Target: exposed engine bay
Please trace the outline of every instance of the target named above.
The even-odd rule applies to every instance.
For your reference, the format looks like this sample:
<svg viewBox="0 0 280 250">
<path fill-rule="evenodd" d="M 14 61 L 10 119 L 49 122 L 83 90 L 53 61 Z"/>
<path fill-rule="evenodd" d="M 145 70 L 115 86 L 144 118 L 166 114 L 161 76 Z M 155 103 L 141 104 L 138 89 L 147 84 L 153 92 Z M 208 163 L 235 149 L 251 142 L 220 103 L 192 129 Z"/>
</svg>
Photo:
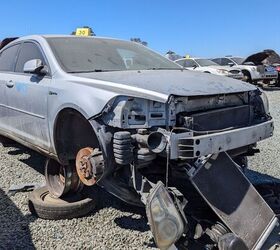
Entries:
<svg viewBox="0 0 280 250">
<path fill-rule="evenodd" d="M 273 125 L 271 118 L 268 113 L 268 102 L 264 94 L 258 90 L 253 92 L 237 93 L 233 94 L 195 97 L 171 97 L 167 104 L 137 98 L 121 97 L 115 99 L 113 103 L 106 107 L 105 111 L 102 117 L 103 122 L 115 129 L 123 129 L 114 133 L 114 138 L 113 145 L 116 160 L 122 157 L 119 144 L 121 143 L 134 145 L 134 149 L 138 149 L 141 160 L 149 162 L 155 159 L 158 154 L 165 157 L 167 152 L 166 145 L 169 144 L 170 159 L 188 159 L 192 160 L 211 153 L 216 153 L 236 149 L 240 147 L 253 145 L 257 141 L 266 138 L 272 133 Z M 126 151 L 122 158 L 127 158 Z M 211 148 L 209 148 L 209 144 L 211 139 Z M 126 164 L 131 163 L 126 160 Z M 251 132 L 252 136 L 248 137 Z M 244 138 L 243 142 L 239 141 Z"/>
<path fill-rule="evenodd" d="M 161 249 L 168 249 L 176 244 L 181 249 L 192 242 L 200 242 L 211 249 L 259 249 L 277 223 L 277 219 L 272 211 L 243 174 L 246 164 L 246 156 L 257 153 L 256 143 L 273 135 L 273 122 L 270 116 L 267 98 L 260 90 L 222 95 L 187 97 L 181 97 L 171 96 L 167 104 L 138 98 L 120 96 L 108 103 L 99 119 L 98 129 L 100 137 L 108 138 L 105 153 L 112 159 L 102 170 L 95 164 L 95 170 L 98 174 L 97 183 L 126 202 L 136 205 L 145 204 L 149 222 L 157 245 Z M 239 227 L 240 219 L 246 215 L 249 227 Z M 253 225 L 258 225 L 256 232 L 250 232 Z M 248 207 L 254 207 L 254 212 L 248 212 Z M 218 194 L 223 188 L 225 191 Z"/>
<path fill-rule="evenodd" d="M 46 187 L 35 189 L 29 199 L 29 210 L 40 218 L 71 218 L 88 213 L 95 200 L 80 196 L 84 187 L 98 185 L 127 203 L 145 208 L 148 221 L 157 247 L 164 250 L 169 249 L 211 249 L 227 250 L 260 249 L 278 223 L 276 215 L 244 174 L 247 167 L 247 157 L 259 152 L 256 143 L 272 136 L 274 127 L 266 95 L 254 86 L 234 79 L 186 70 L 149 49 L 138 44 L 115 39 L 76 36 L 36 35 L 17 39 L 9 44 L 14 38 L 2 41 L 1 46 L 8 46 L 1 51 L 8 51 L 13 47 L 12 65 L 6 65 L 8 74 L 1 72 L 1 82 L 4 87 L 1 100 L 1 134 L 48 156 L 45 167 Z M 273 71 L 258 65 L 244 68 L 256 73 L 254 78 L 247 74 L 247 81 L 273 78 Z M 31 58 L 22 65 L 24 74 L 20 74 L 17 70 L 20 61 L 26 60 L 22 53 L 31 44 L 37 48 Z M 70 204 L 59 198 L 75 197 L 78 192 L 78 201 Z M 17 97 L 11 88 L 15 85 Z M 31 78 L 24 75 L 31 74 Z"/>
</svg>

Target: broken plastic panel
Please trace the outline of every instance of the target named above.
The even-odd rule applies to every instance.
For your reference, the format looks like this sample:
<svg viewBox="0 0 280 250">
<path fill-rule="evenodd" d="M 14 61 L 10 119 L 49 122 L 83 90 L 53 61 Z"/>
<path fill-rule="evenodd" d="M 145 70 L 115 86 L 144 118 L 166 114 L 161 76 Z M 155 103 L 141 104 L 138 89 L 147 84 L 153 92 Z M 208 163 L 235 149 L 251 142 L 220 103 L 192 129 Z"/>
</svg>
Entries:
<svg viewBox="0 0 280 250">
<path fill-rule="evenodd" d="M 227 153 L 222 153 L 213 155 L 197 169 L 191 178 L 192 183 L 204 199 L 223 222 L 232 232 L 244 241 L 249 249 L 259 249 L 264 243 L 267 238 L 278 222 L 275 214 L 241 171 L 239 167 L 232 160 Z"/>
</svg>

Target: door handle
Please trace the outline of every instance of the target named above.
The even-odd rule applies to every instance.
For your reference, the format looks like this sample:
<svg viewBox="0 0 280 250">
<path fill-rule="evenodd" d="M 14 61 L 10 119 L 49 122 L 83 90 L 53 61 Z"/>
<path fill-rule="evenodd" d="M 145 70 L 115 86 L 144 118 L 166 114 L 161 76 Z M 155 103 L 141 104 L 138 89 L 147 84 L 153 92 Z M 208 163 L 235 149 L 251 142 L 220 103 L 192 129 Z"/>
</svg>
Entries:
<svg viewBox="0 0 280 250">
<path fill-rule="evenodd" d="M 10 88 L 12 88 L 14 86 L 14 82 L 11 80 L 7 82 L 6 81 L 6 86 Z"/>
</svg>

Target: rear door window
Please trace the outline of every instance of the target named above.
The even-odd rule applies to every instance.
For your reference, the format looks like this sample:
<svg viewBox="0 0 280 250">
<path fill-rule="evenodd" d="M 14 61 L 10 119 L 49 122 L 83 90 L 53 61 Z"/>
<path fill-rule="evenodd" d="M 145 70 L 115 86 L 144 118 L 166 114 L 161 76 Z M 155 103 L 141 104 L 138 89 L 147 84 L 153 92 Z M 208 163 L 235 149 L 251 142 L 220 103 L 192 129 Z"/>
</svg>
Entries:
<svg viewBox="0 0 280 250">
<path fill-rule="evenodd" d="M 211 59 L 212 61 L 220 65 L 221 65 L 221 58 L 214 58 L 216 59 Z"/>
<path fill-rule="evenodd" d="M 24 73 L 24 69 L 23 71 L 24 65 L 25 63 L 30 60 L 36 59 L 40 59 L 43 63 L 45 66 L 45 60 L 43 55 L 40 49 L 35 43 L 30 42 L 26 42 L 22 44 L 19 54 L 17 62 L 15 71 L 18 72 Z"/>
<path fill-rule="evenodd" d="M 185 64 L 184 67 L 189 68 L 191 68 L 197 66 L 197 64 L 194 60 L 190 59 L 186 59 L 188 60 L 185 60 Z"/>
<path fill-rule="evenodd" d="M 16 45 L 12 45 L 14 46 L 9 47 L 1 52 L 0 57 L 0 71 L 14 72 L 12 71 L 14 71 L 15 61 L 16 63 L 16 58 L 18 51 L 20 45 L 18 44 Z"/>
<path fill-rule="evenodd" d="M 225 66 L 230 64 L 231 63 L 233 62 L 229 59 L 227 58 L 222 58 L 221 60 L 221 64 L 219 64 Z"/>
<path fill-rule="evenodd" d="M 178 60 L 180 61 L 176 61 L 176 63 L 182 66 L 184 66 L 185 62 L 185 60 Z"/>
</svg>

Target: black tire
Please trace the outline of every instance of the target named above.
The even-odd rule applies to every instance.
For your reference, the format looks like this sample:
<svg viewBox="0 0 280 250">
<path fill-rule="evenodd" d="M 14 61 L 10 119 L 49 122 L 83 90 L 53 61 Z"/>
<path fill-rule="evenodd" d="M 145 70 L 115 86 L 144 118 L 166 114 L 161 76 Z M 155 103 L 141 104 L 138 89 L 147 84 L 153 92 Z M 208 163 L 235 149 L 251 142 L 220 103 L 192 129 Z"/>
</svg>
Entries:
<svg viewBox="0 0 280 250">
<path fill-rule="evenodd" d="M 4 136 L 0 135 L 0 143 L 5 147 L 11 146 L 16 144 L 16 142 L 11 139 Z"/>
<path fill-rule="evenodd" d="M 34 215 L 40 218 L 50 220 L 70 219 L 87 215 L 90 212 L 96 207 L 96 200 L 89 196 L 84 193 L 79 193 L 66 196 L 62 198 L 52 198 L 47 188 L 48 187 L 41 187 L 31 192 L 29 196 L 29 204 L 28 202 L 30 212 Z"/>
<path fill-rule="evenodd" d="M 276 88 L 277 87 L 280 87 L 280 77 L 278 75 L 278 78 L 275 83 Z M 279 73 L 280 75 L 280 72 Z"/>
<path fill-rule="evenodd" d="M 244 77 L 244 81 L 246 82 L 253 83 L 251 76 L 251 74 L 247 71 L 243 71 Z"/>
</svg>

